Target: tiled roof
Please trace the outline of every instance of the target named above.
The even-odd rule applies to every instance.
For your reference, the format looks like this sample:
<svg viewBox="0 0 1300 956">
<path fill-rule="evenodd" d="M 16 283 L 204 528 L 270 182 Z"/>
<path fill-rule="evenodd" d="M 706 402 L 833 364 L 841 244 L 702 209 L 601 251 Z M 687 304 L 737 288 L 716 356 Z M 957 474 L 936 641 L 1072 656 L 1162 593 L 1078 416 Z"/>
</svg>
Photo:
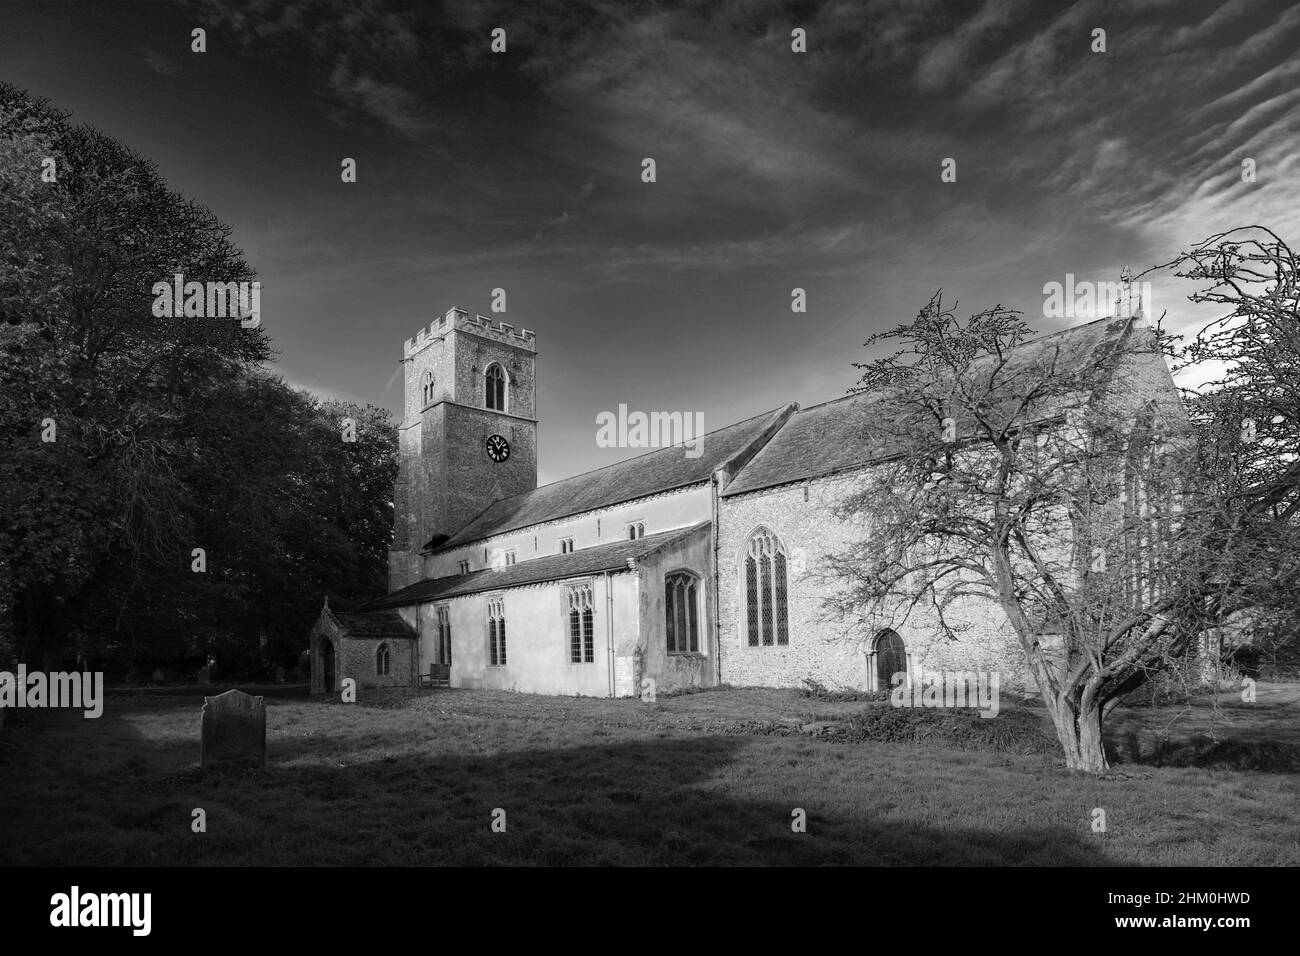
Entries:
<svg viewBox="0 0 1300 956">
<path fill-rule="evenodd" d="M 715 470 L 760 437 L 782 409 L 765 413 L 704 435 L 699 458 L 688 458 L 682 445 L 662 448 L 634 458 L 552 483 L 534 490 L 495 502 L 449 539 L 434 547 L 440 551 L 532 525 L 707 481 Z"/>
<path fill-rule="evenodd" d="M 629 560 L 634 561 L 678 539 L 687 537 L 711 526 L 711 522 L 704 522 L 691 527 L 578 550 L 565 554 L 550 555 L 503 567 L 420 581 L 363 605 L 364 610 L 406 606 L 450 597 L 550 581 L 613 570 L 629 570 Z"/>
<path fill-rule="evenodd" d="M 891 402 L 888 393 L 875 391 L 851 395 L 797 411 L 723 491 L 723 496 L 732 496 L 809 478 L 850 470 L 888 457 L 892 448 L 868 440 L 873 423 L 897 423 L 907 412 Z M 1113 347 L 1131 327 L 1131 319 L 1105 318 L 1021 343 L 998 373 L 1000 382 L 1015 383 L 1016 377 L 1031 369 L 1039 369 L 1043 360 L 1052 358 L 1061 369 L 1078 369 L 1100 349 Z M 994 363 L 992 356 L 976 362 L 975 369 L 989 369 Z M 1014 394 L 1014 385 L 1009 385 L 1008 394 Z M 889 426 L 879 430 L 888 435 Z"/>
<path fill-rule="evenodd" d="M 329 612 L 339 625 L 341 630 L 351 637 L 383 639 L 394 638 L 415 638 L 415 632 L 401 617 L 396 611 L 382 610 L 367 612 L 338 612 L 330 609 Z"/>
</svg>

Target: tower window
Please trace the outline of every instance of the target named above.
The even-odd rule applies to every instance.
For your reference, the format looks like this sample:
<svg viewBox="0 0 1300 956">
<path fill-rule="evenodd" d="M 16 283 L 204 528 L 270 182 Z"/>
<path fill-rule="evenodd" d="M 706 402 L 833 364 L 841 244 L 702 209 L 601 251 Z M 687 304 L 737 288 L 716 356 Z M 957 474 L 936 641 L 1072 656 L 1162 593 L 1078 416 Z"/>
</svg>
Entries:
<svg viewBox="0 0 1300 956">
<path fill-rule="evenodd" d="M 572 537 L 564 537 L 559 539 L 559 553 L 564 554 L 572 553 L 574 550 L 574 542 Z"/>
<path fill-rule="evenodd" d="M 743 565 L 744 585 L 747 609 L 747 637 L 749 646 L 788 645 L 788 606 L 786 557 L 784 548 L 777 537 L 766 529 L 760 528 L 750 537 Z"/>
<path fill-rule="evenodd" d="M 506 403 L 507 377 L 503 368 L 498 363 L 493 363 L 487 369 L 485 375 L 486 392 L 485 399 L 485 407 L 494 410 L 506 411 Z"/>
<path fill-rule="evenodd" d="M 630 523 L 626 526 L 628 532 L 627 536 L 629 540 L 634 540 L 645 536 L 644 522 L 639 521 Z"/>
<path fill-rule="evenodd" d="M 381 643 L 377 649 L 376 654 L 376 676 L 386 676 L 390 674 L 391 662 L 391 658 L 389 648 L 386 643 Z"/>
<path fill-rule="evenodd" d="M 469 573 L 470 569 L 470 562 L 467 560 L 461 560 L 459 563 L 459 573 L 463 575 Z"/>
<path fill-rule="evenodd" d="M 494 666 L 506 666 L 506 625 L 502 598 L 488 601 L 489 665 Z"/>
<path fill-rule="evenodd" d="M 426 370 L 423 374 L 421 389 L 422 400 L 421 405 L 426 406 L 432 402 L 434 397 L 434 377 L 432 371 Z"/>
<path fill-rule="evenodd" d="M 594 614 L 591 588 L 589 584 L 571 586 L 568 590 L 568 609 L 570 640 L 570 664 L 594 663 Z"/>
</svg>

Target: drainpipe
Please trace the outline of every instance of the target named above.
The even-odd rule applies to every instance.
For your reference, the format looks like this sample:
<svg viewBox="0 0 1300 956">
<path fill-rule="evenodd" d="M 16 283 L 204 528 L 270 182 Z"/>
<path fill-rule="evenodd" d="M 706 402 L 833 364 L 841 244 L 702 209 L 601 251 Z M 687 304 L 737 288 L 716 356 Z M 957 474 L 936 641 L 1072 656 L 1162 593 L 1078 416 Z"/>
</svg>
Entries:
<svg viewBox="0 0 1300 956">
<path fill-rule="evenodd" d="M 615 693 L 614 662 L 614 647 L 612 621 L 613 606 L 611 584 L 611 579 L 609 571 L 604 571 L 606 602 L 607 657 L 607 667 L 609 687 L 609 696 L 614 699 Z"/>
<path fill-rule="evenodd" d="M 719 536 L 719 497 L 720 487 L 719 472 L 714 471 L 711 481 L 711 541 L 713 565 L 711 577 L 713 586 L 713 628 L 716 683 L 719 687 L 722 683 L 721 643 L 720 636 L 720 594 L 721 588 L 719 568 L 720 541 Z"/>
<path fill-rule="evenodd" d="M 420 674 L 421 676 L 422 657 L 421 653 L 422 649 L 421 604 L 415 604 L 416 620 L 415 630 L 416 634 L 414 660 L 415 673 L 414 676 L 413 685 L 417 690 L 421 685 Z"/>
</svg>

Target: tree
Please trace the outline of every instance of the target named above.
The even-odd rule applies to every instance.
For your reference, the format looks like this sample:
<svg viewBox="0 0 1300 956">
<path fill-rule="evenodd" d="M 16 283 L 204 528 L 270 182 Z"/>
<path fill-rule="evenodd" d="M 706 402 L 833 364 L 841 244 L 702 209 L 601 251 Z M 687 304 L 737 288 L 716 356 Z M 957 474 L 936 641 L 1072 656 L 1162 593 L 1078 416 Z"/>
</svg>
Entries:
<svg viewBox="0 0 1300 956">
<path fill-rule="evenodd" d="M 1179 366 L 1208 372 L 1208 379 L 1184 393 L 1199 442 L 1199 460 L 1212 488 L 1214 514 L 1206 529 L 1206 551 L 1217 559 L 1204 565 L 1212 579 L 1203 583 L 1209 602 L 1207 617 L 1222 620 L 1248 614 L 1257 640 L 1275 650 L 1295 643 L 1300 627 L 1300 603 L 1293 598 L 1300 588 L 1300 373 L 1300 262 L 1285 241 L 1265 226 L 1246 226 L 1209 236 L 1172 260 L 1147 272 L 1167 271 L 1195 285 L 1187 297 L 1193 302 L 1215 306 L 1223 313 L 1202 327 L 1178 353 Z"/>
<path fill-rule="evenodd" d="M 43 659 L 50 664 L 62 657 L 67 601 L 99 571 L 116 541 L 138 553 L 185 537 L 186 496 L 174 469 L 188 442 L 176 425 L 196 383 L 227 379 L 269 357 L 269 346 L 261 329 L 245 330 L 227 342 L 198 340 L 184 324 L 152 321 L 152 284 L 179 271 L 197 281 L 243 281 L 254 275 L 228 239 L 230 230 L 205 209 L 168 189 L 152 163 L 91 128 L 70 125 L 65 114 L 9 85 L 0 85 L 0 141 L 7 143 L 0 169 L 0 313 L 0 393 L 5 397 L 0 437 L 5 449 L 0 481 L 8 507 L 0 518 L 0 551 L 14 610 L 26 634 L 38 637 Z M 53 441 L 41 440 L 46 423 L 54 423 Z"/>
<path fill-rule="evenodd" d="M 1150 328 L 1126 318 L 1095 322 L 1068 334 L 1035 339 L 1019 313 L 996 306 L 961 323 L 937 293 L 912 323 L 872 336 L 866 344 L 898 342 L 901 349 L 865 364 L 857 391 L 874 393 L 862 434 L 875 457 L 838 509 L 838 518 L 863 523 L 862 537 L 829 557 L 830 574 L 844 585 L 830 608 L 875 630 L 917 613 L 930 614 L 941 633 L 957 641 L 961 625 L 953 617 L 971 602 L 1002 608 L 1052 717 L 1069 768 L 1098 773 L 1108 767 L 1101 734 L 1104 714 L 1170 657 L 1182 653 L 1197 630 L 1181 626 L 1198 597 L 1179 585 L 1176 570 L 1189 560 L 1187 526 L 1201 493 L 1188 469 L 1186 423 L 1163 361 L 1160 339 Z"/>
<path fill-rule="evenodd" d="M 214 330 L 205 320 L 155 320 L 152 285 L 179 272 L 189 281 L 251 282 L 254 274 L 213 213 L 168 189 L 152 163 L 93 129 L 71 125 L 65 113 L 0 83 L 0 501 L 0 646 L 12 631 L 22 657 L 55 668 L 70 646 L 81 656 L 126 661 L 196 653 L 199 645 L 220 646 L 254 664 L 269 646 L 299 644 L 324 591 L 353 601 L 382 590 L 396 455 L 396 433 L 384 410 L 321 402 L 291 389 L 263 369 L 271 348 L 262 328 Z M 192 550 L 203 547 L 210 560 L 203 574 L 192 571 Z M 339 418 L 356 420 L 356 442 L 345 441 Z"/>
</svg>

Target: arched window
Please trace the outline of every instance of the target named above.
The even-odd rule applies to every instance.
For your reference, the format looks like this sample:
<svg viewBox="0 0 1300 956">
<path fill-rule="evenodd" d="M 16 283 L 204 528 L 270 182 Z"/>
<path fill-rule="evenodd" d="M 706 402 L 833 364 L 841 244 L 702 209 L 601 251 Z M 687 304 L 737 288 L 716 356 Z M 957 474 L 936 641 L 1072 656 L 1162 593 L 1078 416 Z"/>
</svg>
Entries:
<svg viewBox="0 0 1300 956">
<path fill-rule="evenodd" d="M 742 570 L 746 597 L 748 645 L 753 646 L 788 645 L 788 612 L 787 561 L 784 548 L 777 537 L 767 529 L 760 528 L 749 538 Z"/>
<path fill-rule="evenodd" d="M 389 646 L 385 643 L 381 643 L 377 649 L 376 654 L 376 674 L 379 676 L 386 676 L 390 674 L 391 664 Z"/>
<path fill-rule="evenodd" d="M 668 653 L 699 653 L 699 578 L 688 572 L 676 572 L 665 577 L 665 609 L 667 644 Z"/>
<path fill-rule="evenodd" d="M 490 364 L 485 372 L 486 394 L 485 407 L 489 409 L 506 411 L 506 392 L 508 379 L 504 370 L 498 363 Z"/>
<path fill-rule="evenodd" d="M 422 406 L 426 406 L 432 402 L 434 397 L 434 377 L 432 371 L 426 370 L 423 375 L 421 388 L 422 400 Z"/>
<path fill-rule="evenodd" d="M 506 623 L 502 598 L 488 600 L 488 610 L 489 662 L 490 666 L 505 666 L 507 662 L 506 657 Z"/>
<path fill-rule="evenodd" d="M 571 585 L 568 590 L 568 604 L 570 639 L 570 664 L 594 663 L 594 619 L 592 589 L 589 584 Z"/>
<path fill-rule="evenodd" d="M 875 637 L 872 655 L 874 661 L 875 689 L 879 691 L 889 690 L 896 686 L 894 679 L 895 675 L 902 674 L 901 682 L 905 683 L 908 667 L 906 648 L 903 639 L 894 630 L 885 630 Z"/>
<path fill-rule="evenodd" d="M 452 649 L 451 630 L 449 615 L 449 608 L 445 605 L 436 607 L 437 631 L 436 664 L 450 665 L 452 661 L 451 656 Z"/>
</svg>

